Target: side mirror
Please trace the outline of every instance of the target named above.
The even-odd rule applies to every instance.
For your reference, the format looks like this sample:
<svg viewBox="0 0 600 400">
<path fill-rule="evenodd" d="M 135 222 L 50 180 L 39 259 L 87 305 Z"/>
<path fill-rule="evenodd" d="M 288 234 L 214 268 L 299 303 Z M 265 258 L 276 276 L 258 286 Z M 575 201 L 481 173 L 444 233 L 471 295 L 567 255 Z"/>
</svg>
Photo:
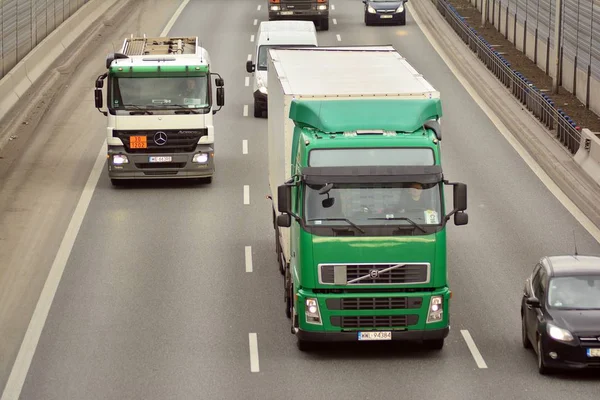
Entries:
<svg viewBox="0 0 600 400">
<path fill-rule="evenodd" d="M 278 227 L 290 227 L 291 225 L 291 216 L 288 214 L 281 214 L 277 216 L 276 222 Z"/>
<path fill-rule="evenodd" d="M 362 3 L 365 4 L 367 3 L 366 0 L 362 0 Z"/>
<path fill-rule="evenodd" d="M 215 85 L 218 87 L 223 87 L 224 85 L 224 80 L 221 78 L 216 78 L 215 81 Z"/>
<path fill-rule="evenodd" d="M 217 106 L 222 107 L 225 103 L 224 87 L 218 87 L 216 93 Z"/>
<path fill-rule="evenodd" d="M 292 212 L 291 208 L 291 186 L 285 185 L 279 185 L 278 188 L 278 211 L 282 213 L 290 214 Z"/>
<path fill-rule="evenodd" d="M 94 93 L 95 107 L 99 109 L 102 108 L 103 104 L 103 100 L 102 89 L 98 88 L 97 87 L 94 91 Z"/>
<path fill-rule="evenodd" d="M 454 186 L 453 195 L 453 206 L 456 211 L 463 211 L 467 209 L 467 185 L 462 183 L 458 183 Z"/>
<path fill-rule="evenodd" d="M 468 214 L 464 212 L 456 212 L 458 213 L 454 214 L 454 224 L 458 226 L 468 224 Z"/>
<path fill-rule="evenodd" d="M 246 71 L 249 73 L 253 73 L 255 70 L 255 66 L 251 60 L 248 60 L 246 64 Z"/>
<path fill-rule="evenodd" d="M 95 88 L 103 88 L 103 86 L 104 80 L 100 78 L 98 78 L 95 82 Z"/>
<path fill-rule="evenodd" d="M 541 304 L 538 298 L 532 296 L 532 297 L 527 298 L 525 302 L 528 305 L 534 308 L 540 308 L 541 306 Z"/>
</svg>

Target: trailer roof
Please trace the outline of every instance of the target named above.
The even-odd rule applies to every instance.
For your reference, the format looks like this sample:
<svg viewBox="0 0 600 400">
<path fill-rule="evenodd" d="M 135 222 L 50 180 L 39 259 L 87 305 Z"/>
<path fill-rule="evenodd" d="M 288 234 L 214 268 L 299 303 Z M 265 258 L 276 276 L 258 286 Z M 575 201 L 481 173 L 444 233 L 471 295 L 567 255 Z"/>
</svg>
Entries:
<svg viewBox="0 0 600 400">
<path fill-rule="evenodd" d="M 381 96 L 389 96 L 409 98 L 439 98 L 440 94 L 391 46 L 358 46 L 354 47 L 281 48 L 269 49 L 269 54 L 286 94 L 318 97 L 322 96 L 333 97 L 362 96 L 366 97 Z"/>
</svg>

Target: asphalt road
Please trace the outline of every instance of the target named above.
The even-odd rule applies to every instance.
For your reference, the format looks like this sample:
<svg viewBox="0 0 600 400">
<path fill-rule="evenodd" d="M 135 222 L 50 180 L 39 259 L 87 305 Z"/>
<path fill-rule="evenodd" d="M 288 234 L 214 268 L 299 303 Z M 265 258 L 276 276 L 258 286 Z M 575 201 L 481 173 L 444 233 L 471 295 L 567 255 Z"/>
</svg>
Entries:
<svg viewBox="0 0 600 400">
<path fill-rule="evenodd" d="M 580 253 L 600 254 L 600 246 L 575 220 L 529 168 L 453 76 L 409 15 L 407 27 L 365 27 L 362 20 L 362 3 L 356 0 L 334 0 L 330 32 L 318 32 L 320 45 L 393 44 L 442 94 L 444 113 L 443 163 L 447 178 L 468 183 L 470 225 L 449 228 L 448 243 L 451 287 L 454 293 L 451 311 L 452 330 L 442 353 L 424 352 L 414 346 L 334 346 L 309 355 L 298 352 L 284 312 L 282 280 L 276 265 L 268 191 L 266 152 L 266 120 L 252 118 L 252 87 L 245 87 L 245 62 L 254 49 L 255 23 L 266 19 L 265 1 L 252 0 L 192 0 L 171 29 L 171 35 L 197 35 L 211 54 L 214 68 L 226 82 L 226 106 L 215 116 L 217 174 L 211 186 L 162 183 L 140 184 L 121 189 L 112 188 L 103 170 L 68 261 L 22 391 L 21 399 L 225 399 L 340 398 L 373 399 L 393 398 L 470 399 L 595 399 L 599 381 L 590 374 L 568 374 L 551 377 L 539 377 L 533 352 L 522 349 L 520 341 L 519 301 L 524 280 L 540 256 L 572 252 L 574 234 Z M 488 368 L 480 368 L 460 331 L 469 333 Z M 244 185 L 249 188 L 249 204 L 244 204 Z M 246 257 L 245 246 L 251 246 L 251 266 Z M 243 140 L 247 140 L 248 154 L 243 153 Z"/>
</svg>

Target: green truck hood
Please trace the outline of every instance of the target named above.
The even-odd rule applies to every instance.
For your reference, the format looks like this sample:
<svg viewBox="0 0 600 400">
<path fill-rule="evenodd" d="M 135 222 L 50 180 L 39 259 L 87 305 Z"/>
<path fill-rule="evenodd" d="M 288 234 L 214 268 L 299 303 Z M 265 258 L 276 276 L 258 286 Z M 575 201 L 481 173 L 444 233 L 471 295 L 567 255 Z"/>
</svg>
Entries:
<svg viewBox="0 0 600 400">
<path fill-rule="evenodd" d="M 313 288 L 332 288 L 336 286 L 319 284 L 318 275 L 318 265 L 323 263 L 343 265 L 353 263 L 363 263 L 367 264 L 378 263 L 427 262 L 431 265 L 431 276 L 429 284 L 411 285 L 390 285 L 390 287 L 441 287 L 447 284 L 445 252 L 445 231 L 423 236 L 362 237 L 328 237 L 311 235 L 306 232 L 301 232 L 306 237 L 300 242 L 313 247 L 306 252 L 300 251 L 306 256 L 301 259 L 303 273 L 302 280 L 304 286 L 309 286 Z"/>
</svg>

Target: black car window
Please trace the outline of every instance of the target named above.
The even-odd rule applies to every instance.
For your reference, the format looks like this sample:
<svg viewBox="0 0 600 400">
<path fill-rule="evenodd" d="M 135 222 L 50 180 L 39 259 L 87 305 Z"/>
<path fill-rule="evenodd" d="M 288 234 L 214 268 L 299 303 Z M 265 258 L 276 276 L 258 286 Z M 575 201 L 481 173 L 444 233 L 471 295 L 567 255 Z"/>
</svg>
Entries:
<svg viewBox="0 0 600 400">
<path fill-rule="evenodd" d="M 536 298 L 540 299 L 541 287 L 540 281 L 541 277 L 540 274 L 541 268 L 542 267 L 538 264 L 534 270 L 532 281 L 533 294 Z"/>
<path fill-rule="evenodd" d="M 545 296 L 547 292 L 548 276 L 544 268 L 542 268 L 539 275 L 540 279 L 540 290 L 537 297 L 543 305 L 545 297 Z"/>
</svg>

